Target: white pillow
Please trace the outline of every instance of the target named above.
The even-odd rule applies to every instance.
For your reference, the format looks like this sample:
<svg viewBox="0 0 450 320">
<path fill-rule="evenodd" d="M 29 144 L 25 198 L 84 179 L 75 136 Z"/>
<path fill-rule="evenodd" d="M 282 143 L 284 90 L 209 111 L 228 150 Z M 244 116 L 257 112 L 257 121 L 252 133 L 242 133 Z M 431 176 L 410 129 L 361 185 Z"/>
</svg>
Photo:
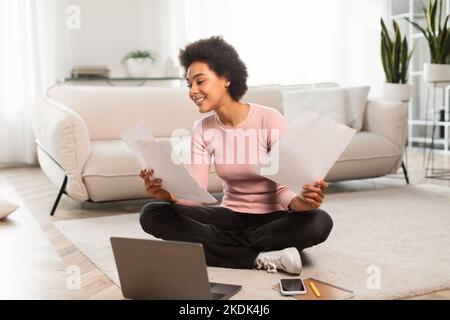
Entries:
<svg viewBox="0 0 450 320">
<path fill-rule="evenodd" d="M 0 220 L 6 217 L 17 209 L 19 206 L 18 204 L 14 203 L 9 200 L 5 198 L 0 197 Z"/>
<path fill-rule="evenodd" d="M 308 111 L 318 113 L 341 124 L 347 125 L 346 104 L 346 91 L 342 88 L 325 88 L 321 89 L 299 90 L 298 91 L 290 90 L 283 90 L 283 113 L 289 123 L 302 111 Z"/>
<path fill-rule="evenodd" d="M 347 125 L 359 131 L 362 129 L 365 110 L 368 95 L 370 88 L 369 86 L 361 86 L 357 87 L 350 87 L 344 88 L 346 95 L 347 103 L 346 101 L 347 109 Z"/>
</svg>

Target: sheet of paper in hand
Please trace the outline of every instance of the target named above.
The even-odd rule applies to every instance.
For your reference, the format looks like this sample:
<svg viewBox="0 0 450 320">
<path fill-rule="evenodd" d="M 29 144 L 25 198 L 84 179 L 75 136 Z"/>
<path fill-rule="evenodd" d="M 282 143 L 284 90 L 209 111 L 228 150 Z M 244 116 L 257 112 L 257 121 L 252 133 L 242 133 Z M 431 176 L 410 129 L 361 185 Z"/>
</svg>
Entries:
<svg viewBox="0 0 450 320">
<path fill-rule="evenodd" d="M 199 186 L 197 182 L 174 154 L 168 154 L 164 148 L 154 137 L 148 128 L 142 122 L 121 135 L 122 139 L 130 149 L 138 160 L 142 168 L 153 169 L 157 177 L 162 179 L 162 188 L 179 198 L 183 199 L 199 201 L 205 203 L 214 203 L 218 201 L 209 193 Z"/>
<path fill-rule="evenodd" d="M 287 187 L 296 193 L 300 195 L 304 184 L 311 184 L 317 179 L 324 178 L 350 142 L 354 136 L 355 130 L 313 112 L 301 112 L 289 125 L 288 129 L 283 136 L 272 145 L 270 151 L 267 155 L 254 170 L 259 174 Z"/>
</svg>

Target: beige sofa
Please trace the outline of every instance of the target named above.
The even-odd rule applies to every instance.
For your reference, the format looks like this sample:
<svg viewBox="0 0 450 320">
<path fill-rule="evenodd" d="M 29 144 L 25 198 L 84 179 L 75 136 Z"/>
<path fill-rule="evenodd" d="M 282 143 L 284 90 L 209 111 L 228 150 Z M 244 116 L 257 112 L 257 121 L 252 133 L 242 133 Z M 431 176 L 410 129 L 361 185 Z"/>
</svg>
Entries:
<svg viewBox="0 0 450 320">
<path fill-rule="evenodd" d="M 196 107 L 187 97 L 187 88 L 122 87 L 92 87 L 62 85 L 53 88 L 48 92 L 48 96 L 39 98 L 33 113 L 33 126 L 36 138 L 39 162 L 43 171 L 60 190 L 51 212 L 52 216 L 63 192 L 75 200 L 98 202 L 143 198 L 147 196 L 141 180 L 138 175 L 141 167 L 121 139 L 119 135 L 142 120 L 169 151 L 171 149 L 170 138 L 175 129 L 182 133 L 179 139 L 191 140 L 189 135 L 194 121 L 205 116 L 198 112 Z M 399 102 L 387 102 L 368 100 L 363 115 L 363 126 L 325 179 L 332 181 L 376 177 L 396 172 L 401 165 L 404 151 L 407 116 L 407 106 Z M 268 86 L 249 89 L 243 100 L 273 107 L 283 112 L 283 88 L 279 86 Z M 222 182 L 215 173 L 212 165 L 208 189 L 212 193 L 222 191 Z"/>
</svg>

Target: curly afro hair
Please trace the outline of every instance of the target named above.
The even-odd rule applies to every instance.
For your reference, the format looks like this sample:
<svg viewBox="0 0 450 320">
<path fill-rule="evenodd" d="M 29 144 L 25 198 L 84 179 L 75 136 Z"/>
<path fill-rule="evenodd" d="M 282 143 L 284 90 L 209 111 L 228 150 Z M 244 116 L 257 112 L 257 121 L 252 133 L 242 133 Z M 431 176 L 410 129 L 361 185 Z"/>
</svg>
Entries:
<svg viewBox="0 0 450 320">
<path fill-rule="evenodd" d="M 218 36 L 214 36 L 209 38 L 199 40 L 188 45 L 183 49 L 180 50 L 179 59 L 186 72 L 190 65 L 194 62 L 203 62 L 207 64 L 211 70 L 215 72 L 219 76 L 225 76 L 230 82 L 230 86 L 228 87 L 228 91 L 233 100 L 239 101 L 246 92 L 248 88 L 246 82 L 248 76 L 247 69 L 245 65 L 240 58 L 235 48 L 223 40 L 223 38 Z"/>
</svg>

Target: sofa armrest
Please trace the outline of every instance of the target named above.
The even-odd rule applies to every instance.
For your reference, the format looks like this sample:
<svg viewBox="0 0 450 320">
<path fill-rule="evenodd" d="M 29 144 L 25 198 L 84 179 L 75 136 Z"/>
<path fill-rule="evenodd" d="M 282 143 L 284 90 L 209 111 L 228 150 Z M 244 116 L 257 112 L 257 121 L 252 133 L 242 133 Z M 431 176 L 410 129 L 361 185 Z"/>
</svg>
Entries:
<svg viewBox="0 0 450 320">
<path fill-rule="evenodd" d="M 362 131 L 366 131 L 376 133 L 386 137 L 399 147 L 399 149 L 403 152 L 405 146 L 408 120 L 408 111 L 407 104 L 395 101 L 386 101 L 371 99 L 367 101 L 367 102 Z"/>
<path fill-rule="evenodd" d="M 79 115 L 72 110 L 57 101 L 47 98 L 39 97 L 35 103 L 32 116 L 33 130 L 39 147 L 49 159 L 62 169 L 68 180 L 66 187 L 66 193 L 74 199 L 82 201 L 89 199 L 88 193 L 82 179 L 82 171 L 91 153 L 91 143 L 89 137 L 89 133 L 86 125 Z M 41 165 L 44 171 L 49 167 Z M 53 181 L 58 187 L 60 182 Z M 50 178 L 50 173 L 45 172 Z"/>
</svg>

